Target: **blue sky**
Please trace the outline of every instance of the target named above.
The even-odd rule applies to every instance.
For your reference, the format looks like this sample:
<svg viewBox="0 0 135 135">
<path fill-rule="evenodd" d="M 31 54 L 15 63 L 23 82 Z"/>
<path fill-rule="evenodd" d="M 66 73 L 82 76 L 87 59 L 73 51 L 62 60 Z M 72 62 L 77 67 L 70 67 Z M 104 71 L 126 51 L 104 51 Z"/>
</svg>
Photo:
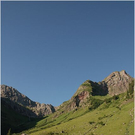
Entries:
<svg viewBox="0 0 135 135">
<path fill-rule="evenodd" d="M 5 84 L 14 87 L 34 101 L 37 101 L 41 103 L 51 104 L 57 106 L 63 102 L 70 99 L 77 89 L 85 80 L 89 79 L 97 82 L 101 81 L 111 73 L 115 71 L 119 71 L 124 70 L 133 77 L 134 68 L 133 67 L 133 58 L 134 54 L 133 50 L 134 46 L 134 39 L 133 35 L 134 31 L 133 26 L 134 26 L 133 19 L 134 21 L 133 10 L 134 6 L 133 2 L 106 2 L 108 1 L 100 2 L 94 2 L 90 1 L 84 2 L 49 2 L 45 1 L 39 2 L 17 2 L 2 2 L 1 18 L 2 26 L 2 41 L 1 45 L 2 53 L 2 84 Z"/>
</svg>

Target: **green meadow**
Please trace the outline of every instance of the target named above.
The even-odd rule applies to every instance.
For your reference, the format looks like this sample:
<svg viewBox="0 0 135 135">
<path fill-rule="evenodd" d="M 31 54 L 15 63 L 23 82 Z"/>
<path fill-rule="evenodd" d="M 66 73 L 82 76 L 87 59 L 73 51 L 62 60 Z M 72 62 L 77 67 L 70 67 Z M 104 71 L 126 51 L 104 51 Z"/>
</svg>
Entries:
<svg viewBox="0 0 135 135">
<path fill-rule="evenodd" d="M 121 94 L 118 96 L 111 97 L 107 96 L 101 97 L 103 96 L 93 96 L 94 101 L 100 102 L 101 103 L 95 106 L 97 107 L 86 106 L 78 108 L 78 109 L 67 112 L 62 113 L 62 109 L 50 115 L 45 117 L 41 120 L 36 122 L 35 126 L 34 127 L 27 130 L 25 130 L 20 133 L 16 134 L 15 133 L 12 135 L 20 135 L 21 133 L 25 133 L 29 135 L 133 135 L 134 133 L 134 124 L 133 120 L 134 112 L 134 106 L 133 97 L 131 98 L 127 98 L 127 93 L 123 93 L 125 94 Z M 31 123 L 30 123 L 28 123 L 24 126 L 29 127 Z"/>
</svg>

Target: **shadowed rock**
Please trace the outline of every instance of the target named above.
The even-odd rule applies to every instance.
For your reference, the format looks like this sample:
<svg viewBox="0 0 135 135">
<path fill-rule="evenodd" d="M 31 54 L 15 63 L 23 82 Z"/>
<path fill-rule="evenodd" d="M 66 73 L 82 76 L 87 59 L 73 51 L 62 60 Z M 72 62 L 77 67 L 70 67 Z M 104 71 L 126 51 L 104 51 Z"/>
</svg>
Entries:
<svg viewBox="0 0 135 135">
<path fill-rule="evenodd" d="M 23 106 L 24 109 L 24 107 L 28 109 L 27 110 L 29 109 L 29 112 L 32 112 L 32 116 L 31 113 L 25 113 L 23 114 L 28 116 L 28 114 L 33 117 L 36 116 L 40 117 L 45 116 L 54 112 L 55 112 L 55 108 L 50 104 L 41 104 L 37 102 L 35 102 L 31 100 L 26 96 L 20 93 L 20 92 L 13 88 L 5 85 L 1 85 L 1 97 L 4 99 L 8 99 L 13 102 L 17 104 L 12 105 L 14 104 L 12 103 L 11 107 L 17 111 L 21 113 L 21 112 L 25 112 L 26 111 L 21 111 Z M 19 105 L 21 106 L 18 106 Z"/>
</svg>

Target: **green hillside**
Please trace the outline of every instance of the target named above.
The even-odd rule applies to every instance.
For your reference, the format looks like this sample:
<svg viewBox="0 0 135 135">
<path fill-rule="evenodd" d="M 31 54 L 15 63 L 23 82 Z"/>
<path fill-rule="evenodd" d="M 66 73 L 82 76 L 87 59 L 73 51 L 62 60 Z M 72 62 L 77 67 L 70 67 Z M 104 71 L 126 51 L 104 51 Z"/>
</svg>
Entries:
<svg viewBox="0 0 135 135">
<path fill-rule="evenodd" d="M 35 135 L 52 134 L 62 134 L 73 135 L 71 134 L 78 135 L 82 135 L 86 134 L 93 135 L 93 134 L 98 135 L 108 134 L 109 135 L 118 135 L 116 134 L 125 135 L 123 134 L 133 135 L 133 102 L 125 105 L 119 111 L 119 108 L 114 107 L 110 107 L 107 109 L 102 109 L 101 107 L 97 109 L 87 113 L 86 114 L 74 119 L 69 119 L 66 121 L 64 117 L 58 119 L 55 121 L 61 121 L 61 124 L 57 122 L 53 122 L 49 125 L 53 127 L 51 127 L 42 125 L 43 123 L 43 121 L 38 122 L 35 128 L 26 132 L 27 133 L 31 135 Z M 72 114 L 69 116 L 71 117 L 74 115 Z M 59 120 L 62 119 L 63 119 L 63 121 Z M 42 126 L 39 125 L 41 124 Z M 54 123 L 54 127 L 53 125 Z"/>
<path fill-rule="evenodd" d="M 89 80 L 85 81 L 78 89 L 74 95 L 72 96 L 70 100 L 64 102 L 57 108 L 55 112 L 49 115 L 45 116 L 41 118 L 33 118 L 28 115 L 27 116 L 21 115 L 22 111 L 30 112 L 29 108 L 21 106 L 17 103 L 10 100 L 6 98 L 2 100 L 2 135 L 20 135 L 24 133 L 27 135 L 85 135 L 133 135 L 134 133 L 134 81 L 132 78 L 132 82 L 129 83 L 126 92 L 116 95 L 114 94 L 113 96 L 108 94 L 105 83 L 100 84 L 93 82 Z M 111 80 L 111 87 L 119 84 L 120 83 L 113 84 Z M 124 82 L 121 82 L 121 86 L 128 85 Z M 14 110 L 20 109 L 18 113 Z M 117 80 L 114 77 L 113 80 Z"/>
<path fill-rule="evenodd" d="M 29 135 L 81 135 L 129 135 L 133 135 L 134 125 L 133 118 L 134 112 L 133 87 L 133 83 L 132 83 L 129 90 L 125 93 L 115 96 L 111 97 L 107 95 L 108 96 L 94 96 L 90 97 L 90 102 L 88 99 L 89 103 L 85 106 L 79 107 L 77 109 L 67 112 L 65 112 L 60 109 L 56 112 L 52 114 L 37 122 L 36 123 L 34 127 L 28 130 L 23 131 L 22 133 L 25 133 Z M 29 123 L 24 126 L 30 126 L 31 123 Z M 18 134 L 13 134 L 16 135 Z"/>
</svg>

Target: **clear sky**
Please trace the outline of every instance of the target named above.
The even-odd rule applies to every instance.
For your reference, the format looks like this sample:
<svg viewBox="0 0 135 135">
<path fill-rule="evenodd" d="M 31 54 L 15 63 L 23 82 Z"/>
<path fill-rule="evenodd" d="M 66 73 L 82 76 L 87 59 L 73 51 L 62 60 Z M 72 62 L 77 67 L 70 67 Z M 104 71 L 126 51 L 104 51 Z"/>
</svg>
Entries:
<svg viewBox="0 0 135 135">
<path fill-rule="evenodd" d="M 89 79 L 97 82 L 101 81 L 111 73 L 115 71 L 119 71 L 124 70 L 133 77 L 134 67 L 133 69 L 134 45 L 134 39 L 133 35 L 134 31 L 134 21 L 133 11 L 134 6 L 133 2 L 106 2 L 108 1 L 100 2 L 94 2 L 90 1 L 84 2 L 51 2 L 44 1 L 40 2 L 2 2 L 1 18 L 2 26 L 2 41 L 1 45 L 2 53 L 2 84 L 8 85 L 13 87 L 34 101 L 37 101 L 41 103 L 51 104 L 57 106 L 63 102 L 70 99 L 79 87 L 85 80 Z"/>
</svg>

